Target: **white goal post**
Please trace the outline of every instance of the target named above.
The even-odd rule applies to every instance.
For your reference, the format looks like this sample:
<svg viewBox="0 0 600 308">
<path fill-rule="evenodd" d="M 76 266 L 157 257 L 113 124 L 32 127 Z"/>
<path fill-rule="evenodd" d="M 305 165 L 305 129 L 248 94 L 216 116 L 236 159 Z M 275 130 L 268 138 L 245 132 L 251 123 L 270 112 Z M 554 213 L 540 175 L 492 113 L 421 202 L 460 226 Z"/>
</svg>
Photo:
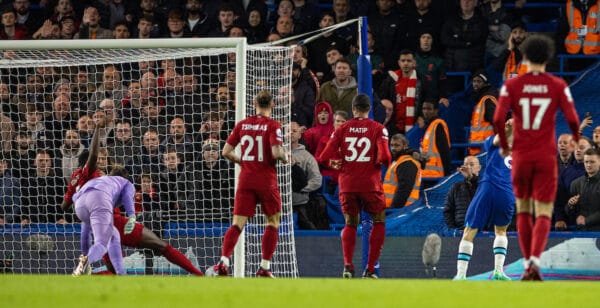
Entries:
<svg viewBox="0 0 600 308">
<path fill-rule="evenodd" d="M 0 47 L 0 86 L 6 86 L 10 93 L 10 101 L 17 106 L 5 115 L 13 120 L 15 140 L 18 136 L 37 138 L 41 133 L 28 126 L 29 115 L 39 116 L 38 120 L 51 140 L 28 140 L 32 151 L 49 150 L 53 164 L 51 175 L 41 174 L 35 164 L 36 154 L 32 164 L 13 163 L 8 167 L 20 184 L 21 196 L 10 219 L 0 230 L 0 260 L 5 254 L 14 259 L 11 271 L 17 273 L 69 273 L 79 252 L 77 224 L 69 213 L 63 214 L 57 209 L 74 163 L 78 145 L 67 145 L 66 131 L 76 132 L 84 148 L 89 131 L 79 125 L 85 115 L 93 120 L 99 110 L 110 112 L 114 126 L 108 129 L 101 145 L 106 151 L 108 160 L 123 164 L 130 169 L 140 197 L 138 214 L 145 225 L 187 256 L 201 270 L 217 262 L 220 256 L 222 237 L 231 220 L 233 192 L 240 169 L 208 154 L 217 144 L 220 149 L 234 124 L 253 113 L 253 99 L 260 90 L 270 90 L 277 101 L 272 116 L 288 131 L 290 121 L 292 54 L 292 47 L 248 47 L 245 38 L 203 38 L 199 39 L 55 40 L 3 41 Z M 279 164 L 278 173 L 283 205 L 279 241 L 272 265 L 274 274 L 281 277 L 298 277 L 295 251 L 291 199 L 291 166 Z M 265 224 L 258 207 L 256 218 L 250 219 L 238 243 L 233 260 L 235 277 L 253 276 L 260 262 L 261 239 Z M 125 264 L 129 273 L 179 274 L 183 271 L 151 251 L 126 249 Z M 63 96 L 68 97 L 70 126 L 57 126 L 54 109 Z M 177 165 L 171 171 L 164 160 L 173 147 L 177 153 Z M 152 139 L 145 134 L 156 130 L 159 141 L 157 153 L 150 153 Z M 173 126 L 177 117 L 185 123 L 182 143 Z M 107 81 L 107 67 L 115 67 L 119 81 Z M 130 126 L 131 142 L 121 135 L 121 126 Z M 51 188 L 39 184 L 43 177 L 53 177 Z M 147 175 L 151 182 L 150 191 L 145 191 L 142 178 Z M 36 246 L 40 235 L 49 244 Z M 22 228 L 19 221 L 29 218 L 31 223 Z M 67 225 L 55 224 L 59 218 L 67 218 Z M 289 134 L 285 134 L 284 144 L 289 151 Z M 144 160 L 146 156 L 160 160 L 149 163 Z M 19 150 L 16 140 L 10 153 Z"/>
</svg>

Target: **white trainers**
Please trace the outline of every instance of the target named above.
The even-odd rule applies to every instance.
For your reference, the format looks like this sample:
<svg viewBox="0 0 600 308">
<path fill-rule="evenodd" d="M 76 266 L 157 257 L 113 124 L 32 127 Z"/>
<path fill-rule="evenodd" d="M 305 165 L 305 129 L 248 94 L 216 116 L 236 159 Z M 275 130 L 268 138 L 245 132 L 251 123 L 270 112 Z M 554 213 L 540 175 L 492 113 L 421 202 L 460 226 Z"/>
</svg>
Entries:
<svg viewBox="0 0 600 308">
<path fill-rule="evenodd" d="M 84 255 L 80 255 L 79 258 L 79 262 L 72 274 L 73 277 L 77 277 L 80 276 L 84 274 L 88 274 L 88 276 L 91 272 L 91 269 L 88 263 L 88 257 Z"/>
</svg>

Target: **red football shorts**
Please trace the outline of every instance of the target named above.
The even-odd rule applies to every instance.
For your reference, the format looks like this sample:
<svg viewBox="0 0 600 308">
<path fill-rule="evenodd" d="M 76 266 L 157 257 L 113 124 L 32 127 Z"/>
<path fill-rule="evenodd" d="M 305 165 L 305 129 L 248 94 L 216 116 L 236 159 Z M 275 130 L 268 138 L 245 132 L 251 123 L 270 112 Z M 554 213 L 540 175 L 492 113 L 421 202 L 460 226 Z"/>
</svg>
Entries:
<svg viewBox="0 0 600 308">
<path fill-rule="evenodd" d="M 359 215 L 362 207 L 368 213 L 372 214 L 376 214 L 381 212 L 385 210 L 385 197 L 383 192 L 370 191 L 372 192 L 350 192 L 340 193 L 339 197 L 343 213 L 350 215 Z"/>
<path fill-rule="evenodd" d="M 129 234 L 125 235 L 124 232 L 124 227 L 128 220 L 127 218 L 121 215 L 114 215 L 114 225 L 117 229 L 120 235 L 122 245 L 130 247 L 137 247 L 141 240 L 142 236 L 143 225 L 140 223 L 135 223 L 133 231 Z"/>
<path fill-rule="evenodd" d="M 271 216 L 281 211 L 281 197 L 278 189 L 266 189 L 262 190 L 248 189 L 237 189 L 234 202 L 234 215 L 249 217 L 251 217 L 255 215 L 257 203 L 261 203 L 262 211 L 266 216 Z"/>
<path fill-rule="evenodd" d="M 558 174 L 558 169 L 556 157 L 547 157 L 535 158 L 529 157 L 522 159 L 513 157 L 512 168 L 512 177 L 514 193 L 516 198 L 525 199 L 531 198 L 535 201 L 546 202 L 554 202 L 557 189 Z"/>
</svg>

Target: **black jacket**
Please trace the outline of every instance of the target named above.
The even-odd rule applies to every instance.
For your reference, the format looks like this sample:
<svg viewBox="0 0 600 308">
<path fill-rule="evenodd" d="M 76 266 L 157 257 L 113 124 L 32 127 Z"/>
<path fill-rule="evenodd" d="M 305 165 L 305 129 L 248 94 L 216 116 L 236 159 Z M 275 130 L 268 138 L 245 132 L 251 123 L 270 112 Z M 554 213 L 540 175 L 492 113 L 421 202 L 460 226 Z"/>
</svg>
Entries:
<svg viewBox="0 0 600 308">
<path fill-rule="evenodd" d="M 444 206 L 444 218 L 448 228 L 454 228 L 463 229 L 465 217 L 470 203 L 473 198 L 478 186 L 478 176 L 475 176 L 470 179 L 465 179 L 465 180 L 454 184 L 447 195 Z"/>
</svg>

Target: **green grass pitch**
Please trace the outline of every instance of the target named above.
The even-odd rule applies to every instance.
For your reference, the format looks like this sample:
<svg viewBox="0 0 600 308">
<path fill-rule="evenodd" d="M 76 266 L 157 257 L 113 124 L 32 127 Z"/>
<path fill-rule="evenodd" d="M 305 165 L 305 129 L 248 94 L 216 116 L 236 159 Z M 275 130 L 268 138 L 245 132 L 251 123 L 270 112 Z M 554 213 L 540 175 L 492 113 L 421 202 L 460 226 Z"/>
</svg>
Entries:
<svg viewBox="0 0 600 308">
<path fill-rule="evenodd" d="M 573 307 L 598 306 L 598 293 L 600 286 L 597 282 L 556 281 L 538 282 L 513 282 L 469 281 L 393 279 L 368 280 L 358 279 L 351 280 L 306 278 L 300 279 L 249 279 L 145 276 L 116 277 L 112 276 L 87 276 L 76 278 L 58 275 L 0 275 L 0 308 L 19 307 L 159 307 L 163 308 L 178 307 L 303 307 L 311 308 L 322 307 L 513 307 Z"/>
</svg>

